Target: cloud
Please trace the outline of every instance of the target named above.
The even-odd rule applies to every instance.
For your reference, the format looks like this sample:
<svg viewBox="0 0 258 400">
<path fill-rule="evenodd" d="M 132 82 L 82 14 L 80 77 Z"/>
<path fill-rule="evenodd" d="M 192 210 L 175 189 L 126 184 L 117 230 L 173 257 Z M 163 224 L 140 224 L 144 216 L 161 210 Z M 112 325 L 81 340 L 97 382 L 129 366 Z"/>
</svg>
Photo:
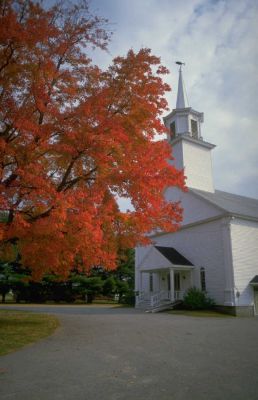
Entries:
<svg viewBox="0 0 258 400">
<path fill-rule="evenodd" d="M 213 158 L 215 186 L 220 189 L 249 196 L 258 197 L 258 91 L 258 47 L 257 43 L 258 31 L 258 4 L 256 0 L 186 0 L 182 2 L 177 0 L 94 0 L 91 7 L 113 22 L 114 34 L 110 49 L 110 54 L 96 53 L 93 58 L 104 67 L 108 66 L 115 55 L 126 54 L 129 48 L 139 49 L 144 46 L 152 48 L 154 54 L 161 56 L 163 63 L 172 71 L 167 80 L 174 90 L 167 97 L 171 109 L 175 107 L 178 73 L 174 61 L 178 59 L 185 61 L 184 76 L 190 104 L 195 109 L 204 113 L 205 120 L 202 130 L 204 139 L 217 145 Z"/>
</svg>

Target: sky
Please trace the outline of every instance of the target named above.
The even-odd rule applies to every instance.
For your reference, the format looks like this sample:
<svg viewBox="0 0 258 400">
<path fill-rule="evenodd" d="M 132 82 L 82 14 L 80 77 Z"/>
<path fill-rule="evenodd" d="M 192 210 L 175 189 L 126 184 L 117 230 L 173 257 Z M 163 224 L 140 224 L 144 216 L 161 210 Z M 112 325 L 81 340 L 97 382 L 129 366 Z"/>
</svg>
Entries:
<svg viewBox="0 0 258 400">
<path fill-rule="evenodd" d="M 117 55 L 125 55 L 131 47 L 136 51 L 143 47 L 151 48 L 154 55 L 161 57 L 162 63 L 171 71 L 166 80 L 173 89 L 167 96 L 170 110 L 175 108 L 177 91 L 178 67 L 174 62 L 178 60 L 186 63 L 183 73 L 190 106 L 200 112 L 204 112 L 204 122 L 202 126 L 202 135 L 205 140 L 218 146 L 213 151 L 214 188 L 246 196 L 258 198 L 258 0 L 90 0 L 91 10 L 101 16 L 109 19 L 113 34 L 108 53 L 96 51 L 92 60 L 105 69 Z"/>
</svg>

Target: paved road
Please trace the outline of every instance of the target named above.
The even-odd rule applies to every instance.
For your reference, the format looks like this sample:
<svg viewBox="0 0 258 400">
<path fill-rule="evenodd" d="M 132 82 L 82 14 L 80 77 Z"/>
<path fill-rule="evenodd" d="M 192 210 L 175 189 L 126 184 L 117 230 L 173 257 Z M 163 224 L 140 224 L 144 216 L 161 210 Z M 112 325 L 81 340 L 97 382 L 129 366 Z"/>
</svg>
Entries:
<svg viewBox="0 0 258 400">
<path fill-rule="evenodd" d="M 170 315 L 165 313 L 155 314 L 148 314 L 130 309 L 116 309 L 100 307 L 51 307 L 46 306 L 31 308 L 35 311 L 56 313 L 61 322 L 61 327 L 51 336 L 19 351 L 0 358 L 0 400 L 181 400 L 258 400 L 258 318 L 247 319 L 225 318 L 196 318 Z"/>
</svg>

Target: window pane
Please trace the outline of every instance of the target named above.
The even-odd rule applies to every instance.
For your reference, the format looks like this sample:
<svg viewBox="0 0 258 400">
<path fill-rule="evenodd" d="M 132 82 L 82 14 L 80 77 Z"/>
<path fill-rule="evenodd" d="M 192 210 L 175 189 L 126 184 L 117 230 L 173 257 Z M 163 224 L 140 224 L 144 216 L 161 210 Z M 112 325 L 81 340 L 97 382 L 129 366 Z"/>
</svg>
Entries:
<svg viewBox="0 0 258 400">
<path fill-rule="evenodd" d="M 191 119 L 191 128 L 192 136 L 193 138 L 198 139 L 198 128 L 197 121 Z"/>
<path fill-rule="evenodd" d="M 154 291 L 153 290 L 153 275 L 152 272 L 149 276 L 149 284 L 150 292 Z"/>
<path fill-rule="evenodd" d="M 201 288 L 202 291 L 206 291 L 206 284 L 205 269 L 203 268 L 201 268 L 200 272 Z"/>
<path fill-rule="evenodd" d="M 172 141 L 174 139 L 176 135 L 175 128 L 175 122 L 172 122 L 170 125 L 170 137 Z"/>
</svg>

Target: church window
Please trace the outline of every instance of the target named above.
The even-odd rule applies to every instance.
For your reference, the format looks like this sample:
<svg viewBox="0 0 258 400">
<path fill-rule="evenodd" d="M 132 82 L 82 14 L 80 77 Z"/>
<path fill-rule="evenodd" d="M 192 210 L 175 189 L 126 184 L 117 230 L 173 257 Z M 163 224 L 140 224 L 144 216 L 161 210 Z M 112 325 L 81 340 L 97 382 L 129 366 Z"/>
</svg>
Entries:
<svg viewBox="0 0 258 400">
<path fill-rule="evenodd" d="M 201 289 L 202 291 L 206 291 L 206 282 L 205 269 L 202 267 L 200 270 L 200 277 Z"/>
<path fill-rule="evenodd" d="M 149 288 L 150 292 L 153 292 L 153 275 L 154 274 L 150 273 L 149 278 Z"/>
<path fill-rule="evenodd" d="M 175 122 L 172 122 L 170 125 L 170 137 L 172 141 L 174 139 L 176 135 L 175 126 Z"/>
<path fill-rule="evenodd" d="M 196 139 L 198 139 L 198 128 L 197 121 L 196 121 L 192 119 L 191 120 L 191 127 L 192 137 Z"/>
</svg>

